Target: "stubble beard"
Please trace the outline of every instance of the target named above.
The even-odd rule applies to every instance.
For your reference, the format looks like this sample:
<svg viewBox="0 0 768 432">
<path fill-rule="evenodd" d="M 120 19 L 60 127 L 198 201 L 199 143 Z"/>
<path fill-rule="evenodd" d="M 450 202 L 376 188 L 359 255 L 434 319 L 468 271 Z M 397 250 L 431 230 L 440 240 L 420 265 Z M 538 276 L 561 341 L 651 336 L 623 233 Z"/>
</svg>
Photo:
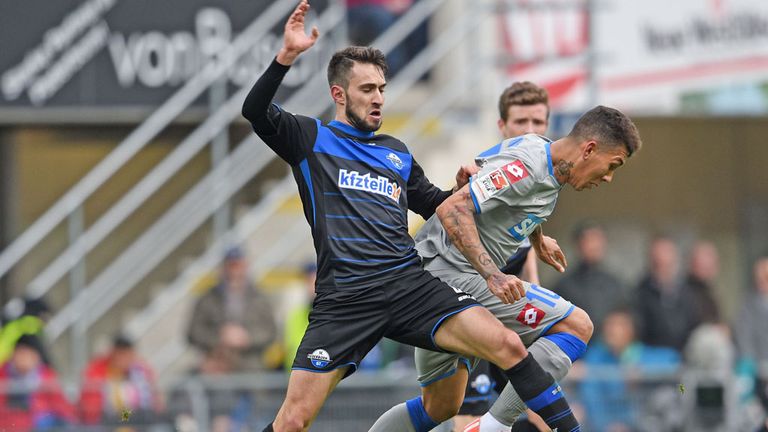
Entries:
<svg viewBox="0 0 768 432">
<path fill-rule="evenodd" d="M 352 126 L 359 130 L 366 132 L 375 132 L 379 130 L 381 126 L 381 120 L 376 124 L 371 124 L 367 122 L 362 118 L 358 117 L 350 108 L 348 103 L 345 112 L 346 116 Z"/>
</svg>

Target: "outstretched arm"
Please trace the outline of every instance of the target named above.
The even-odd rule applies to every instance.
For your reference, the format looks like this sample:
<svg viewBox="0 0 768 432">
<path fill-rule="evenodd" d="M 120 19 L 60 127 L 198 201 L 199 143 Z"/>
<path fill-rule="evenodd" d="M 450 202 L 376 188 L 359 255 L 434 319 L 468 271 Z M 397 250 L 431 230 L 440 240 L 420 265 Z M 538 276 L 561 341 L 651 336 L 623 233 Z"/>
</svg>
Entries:
<svg viewBox="0 0 768 432">
<path fill-rule="evenodd" d="M 277 56 L 277 60 L 281 65 L 290 66 L 300 54 L 313 46 L 319 37 L 319 31 L 316 26 L 313 26 L 309 35 L 306 34 L 305 25 L 305 18 L 310 6 L 307 0 L 302 0 L 287 21 L 284 30 L 283 45 Z"/>
<path fill-rule="evenodd" d="M 319 34 L 318 29 L 313 27 L 312 32 L 309 36 L 304 33 L 304 19 L 310 4 L 303 0 L 292 13 L 285 25 L 283 45 L 276 58 L 259 78 L 245 99 L 242 109 L 243 116 L 250 121 L 255 132 L 283 159 L 292 165 L 296 164 L 305 157 L 298 143 L 315 141 L 313 137 L 302 131 L 308 125 L 301 126 L 301 122 L 292 115 L 283 111 L 271 103 L 282 81 L 290 66 L 301 53 L 311 47 L 317 39 Z M 313 127 L 314 121 L 310 121 L 309 130 Z"/>
<path fill-rule="evenodd" d="M 306 0 L 302 1 L 290 16 L 285 25 L 283 45 L 277 55 L 276 59 L 262 75 L 249 93 L 245 100 L 242 111 L 243 116 L 252 123 L 260 122 L 267 114 L 268 108 L 281 82 L 289 67 L 301 53 L 313 46 L 319 35 L 318 29 L 313 27 L 311 35 L 307 36 L 304 30 L 304 20 L 306 13 L 309 9 L 309 5 Z"/>
<path fill-rule="evenodd" d="M 452 243 L 467 259 L 474 269 L 487 281 L 489 289 L 505 303 L 512 303 L 525 295 L 525 291 L 521 281 L 517 277 L 504 274 L 493 261 L 486 249 L 481 243 L 474 217 L 475 209 L 469 190 L 469 185 L 465 185 L 458 191 L 449 197 L 438 207 L 436 212 Z"/>
</svg>

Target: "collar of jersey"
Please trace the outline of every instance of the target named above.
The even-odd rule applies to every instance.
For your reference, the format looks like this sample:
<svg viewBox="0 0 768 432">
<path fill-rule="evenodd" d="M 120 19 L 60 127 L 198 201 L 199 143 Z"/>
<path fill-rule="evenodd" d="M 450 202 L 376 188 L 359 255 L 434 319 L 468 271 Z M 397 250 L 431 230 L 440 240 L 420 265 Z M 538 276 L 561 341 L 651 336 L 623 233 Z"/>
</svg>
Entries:
<svg viewBox="0 0 768 432">
<path fill-rule="evenodd" d="M 355 128 L 354 127 L 336 120 L 334 120 L 329 123 L 329 125 L 341 130 L 346 133 L 360 138 L 370 138 L 374 136 L 374 132 L 365 132 Z"/>
<path fill-rule="evenodd" d="M 552 141 L 545 137 L 541 137 L 547 139 L 545 146 L 546 154 L 547 155 L 548 169 L 550 175 L 553 179 L 556 184 L 561 188 L 565 185 L 561 185 L 554 174 L 554 170 L 553 165 L 551 153 L 551 147 Z"/>
</svg>

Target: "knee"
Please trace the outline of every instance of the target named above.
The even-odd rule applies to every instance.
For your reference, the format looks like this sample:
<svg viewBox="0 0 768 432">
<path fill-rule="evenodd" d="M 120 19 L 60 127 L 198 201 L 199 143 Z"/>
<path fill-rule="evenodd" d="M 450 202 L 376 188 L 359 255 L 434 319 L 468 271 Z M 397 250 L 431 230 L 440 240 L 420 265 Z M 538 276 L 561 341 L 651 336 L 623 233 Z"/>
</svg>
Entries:
<svg viewBox="0 0 768 432">
<path fill-rule="evenodd" d="M 566 331 L 577 337 L 585 343 L 589 342 L 592 336 L 594 330 L 594 326 L 588 314 L 583 309 L 576 307 L 570 315 L 566 318 L 568 330 Z"/>
<path fill-rule="evenodd" d="M 463 391 L 459 394 L 455 393 L 451 394 L 447 394 L 435 395 L 431 397 L 426 394 L 423 397 L 424 408 L 430 418 L 437 423 L 441 423 L 450 419 L 457 415 L 463 402 Z"/>
<path fill-rule="evenodd" d="M 505 329 L 505 330 L 499 337 L 498 349 L 492 354 L 492 358 L 487 359 L 504 369 L 507 369 L 523 359 L 527 356 L 527 349 L 518 335 L 513 331 Z"/>
</svg>

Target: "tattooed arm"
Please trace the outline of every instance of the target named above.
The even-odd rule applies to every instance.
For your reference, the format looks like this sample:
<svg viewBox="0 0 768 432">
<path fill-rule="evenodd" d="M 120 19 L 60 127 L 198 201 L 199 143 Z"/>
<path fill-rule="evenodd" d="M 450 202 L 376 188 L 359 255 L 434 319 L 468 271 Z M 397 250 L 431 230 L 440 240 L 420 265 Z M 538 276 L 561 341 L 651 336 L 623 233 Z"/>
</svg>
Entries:
<svg viewBox="0 0 768 432">
<path fill-rule="evenodd" d="M 504 274 L 492 260 L 486 248 L 482 245 L 474 218 L 475 210 L 469 190 L 469 185 L 465 185 L 458 191 L 449 197 L 438 206 L 436 213 L 453 245 L 461 252 L 476 271 L 487 281 L 489 289 L 505 303 L 511 303 L 523 297 L 525 293 L 522 283 L 517 277 Z"/>
</svg>

